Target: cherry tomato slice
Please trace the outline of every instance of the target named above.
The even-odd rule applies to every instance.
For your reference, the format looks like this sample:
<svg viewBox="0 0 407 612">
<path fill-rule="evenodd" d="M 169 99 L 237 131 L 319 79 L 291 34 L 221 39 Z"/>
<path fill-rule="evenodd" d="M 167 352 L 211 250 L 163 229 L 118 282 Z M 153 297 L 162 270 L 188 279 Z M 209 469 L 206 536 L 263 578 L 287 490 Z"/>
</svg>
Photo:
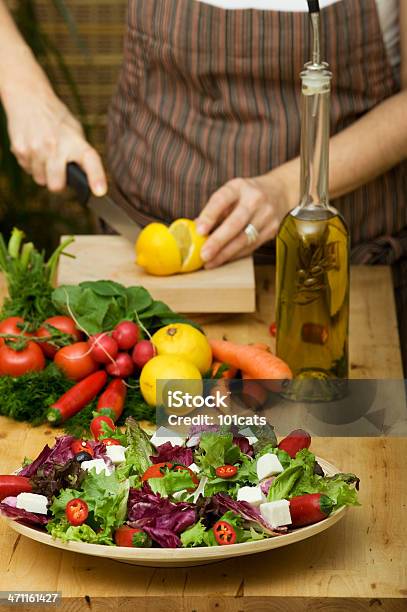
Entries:
<svg viewBox="0 0 407 612">
<path fill-rule="evenodd" d="M 89 514 L 89 511 L 87 503 L 84 500 L 77 498 L 71 500 L 67 503 L 65 511 L 67 519 L 72 526 L 79 526 L 83 524 L 86 520 Z"/>
<path fill-rule="evenodd" d="M 111 438 L 106 438 L 101 440 L 101 442 L 106 446 L 112 446 L 116 445 L 121 446 L 121 444 L 117 439 Z"/>
<path fill-rule="evenodd" d="M 219 545 L 228 545 L 236 543 L 236 533 L 232 525 L 225 521 L 217 521 L 214 525 L 212 529 L 216 540 Z"/>
<path fill-rule="evenodd" d="M 221 478 L 225 479 L 230 478 L 236 475 L 239 469 L 235 466 L 227 464 L 216 468 L 216 475 Z"/>
<path fill-rule="evenodd" d="M 182 465 L 177 465 L 174 467 L 172 463 L 164 462 L 160 462 L 149 467 L 142 476 L 142 482 L 146 481 L 151 478 L 161 478 L 164 476 L 165 470 L 164 468 L 168 468 L 170 470 L 173 468 L 178 471 L 182 471 L 187 470 L 191 477 L 192 482 L 197 486 L 199 484 L 199 480 L 194 472 L 187 467 Z"/>
<path fill-rule="evenodd" d="M 92 448 L 87 441 L 77 439 L 79 440 L 74 440 L 71 445 L 71 449 L 74 454 L 75 455 L 76 455 L 81 452 L 86 452 L 92 456 L 94 455 L 94 452 Z"/>
</svg>

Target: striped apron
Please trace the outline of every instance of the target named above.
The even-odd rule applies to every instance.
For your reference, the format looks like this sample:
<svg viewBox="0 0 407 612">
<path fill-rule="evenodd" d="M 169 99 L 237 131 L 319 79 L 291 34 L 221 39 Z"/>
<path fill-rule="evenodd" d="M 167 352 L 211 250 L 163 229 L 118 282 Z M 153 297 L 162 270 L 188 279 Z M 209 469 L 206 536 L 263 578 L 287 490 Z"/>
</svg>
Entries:
<svg viewBox="0 0 407 612">
<path fill-rule="evenodd" d="M 180 216 L 196 218 L 213 192 L 234 176 L 249 177 L 265 173 L 300 153 L 300 71 L 313 53 L 308 14 L 302 13 L 250 10 L 225 10 L 193 0 L 129 0 L 124 62 L 117 91 L 109 112 L 108 161 L 114 186 L 114 197 L 141 225 L 157 219 L 167 223 Z M 375 106 L 398 91 L 398 75 L 393 74 L 384 46 L 375 0 L 343 0 L 321 10 L 324 55 L 334 74 L 331 111 L 331 134 L 341 131 Z M 392 263 L 407 252 L 406 241 L 397 238 L 407 226 L 407 164 L 403 163 L 370 183 L 332 202 L 342 213 L 350 227 L 354 263 Z"/>
</svg>

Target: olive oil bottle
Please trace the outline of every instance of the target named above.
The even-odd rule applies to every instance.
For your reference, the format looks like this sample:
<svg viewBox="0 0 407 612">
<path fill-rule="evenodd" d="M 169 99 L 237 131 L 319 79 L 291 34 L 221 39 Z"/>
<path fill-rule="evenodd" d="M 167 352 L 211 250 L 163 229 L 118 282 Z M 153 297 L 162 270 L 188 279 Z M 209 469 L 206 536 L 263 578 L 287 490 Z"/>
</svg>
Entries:
<svg viewBox="0 0 407 612">
<path fill-rule="evenodd" d="M 338 211 L 330 206 L 328 193 L 329 119 L 331 74 L 326 63 L 320 62 L 319 53 L 319 9 L 311 14 L 314 36 L 314 48 L 313 61 L 306 64 L 302 74 L 301 194 L 299 205 L 288 214 L 281 224 L 276 241 L 276 299 L 277 355 L 286 361 L 292 369 L 295 379 L 286 393 L 294 399 L 330 399 L 337 394 L 337 385 L 331 383 L 336 379 L 346 379 L 348 374 L 349 267 L 349 239 L 346 224 Z M 324 388 L 318 383 L 312 381 L 328 381 Z"/>
</svg>

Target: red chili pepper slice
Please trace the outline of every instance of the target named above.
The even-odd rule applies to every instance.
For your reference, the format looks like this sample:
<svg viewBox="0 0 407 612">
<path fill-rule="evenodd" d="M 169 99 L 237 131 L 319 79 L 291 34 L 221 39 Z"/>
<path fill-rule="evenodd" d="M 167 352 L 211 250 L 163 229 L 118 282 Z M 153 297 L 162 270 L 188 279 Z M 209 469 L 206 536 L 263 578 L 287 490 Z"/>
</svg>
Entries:
<svg viewBox="0 0 407 612">
<path fill-rule="evenodd" d="M 235 466 L 227 464 L 216 468 L 216 475 L 221 478 L 225 479 L 230 478 L 236 475 L 239 469 Z"/>
<path fill-rule="evenodd" d="M 83 524 L 86 520 L 89 514 L 89 511 L 87 503 L 84 500 L 77 498 L 71 500 L 67 503 L 65 511 L 67 519 L 72 526 L 79 526 Z"/>
<path fill-rule="evenodd" d="M 79 440 L 74 440 L 71 445 L 71 449 L 72 451 L 75 455 L 81 452 L 86 452 L 92 456 L 94 455 L 94 452 L 92 448 L 87 441 L 77 439 Z"/>
<path fill-rule="evenodd" d="M 217 521 L 214 525 L 212 529 L 216 540 L 219 545 L 228 545 L 236 543 L 236 533 L 232 525 L 225 521 Z"/>
</svg>

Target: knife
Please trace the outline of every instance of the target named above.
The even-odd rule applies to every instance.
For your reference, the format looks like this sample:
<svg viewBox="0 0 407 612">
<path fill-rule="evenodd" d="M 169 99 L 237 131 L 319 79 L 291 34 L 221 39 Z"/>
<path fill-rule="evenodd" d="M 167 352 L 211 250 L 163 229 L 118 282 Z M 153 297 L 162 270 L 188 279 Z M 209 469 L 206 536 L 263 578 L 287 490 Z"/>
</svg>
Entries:
<svg viewBox="0 0 407 612">
<path fill-rule="evenodd" d="M 87 206 L 96 216 L 103 221 L 119 234 L 134 244 L 138 235 L 142 229 L 126 212 L 123 208 L 122 208 L 107 195 L 99 197 L 92 194 L 86 175 L 77 163 L 72 162 L 67 164 L 67 183 L 76 193 L 77 198 L 80 203 Z"/>
</svg>

